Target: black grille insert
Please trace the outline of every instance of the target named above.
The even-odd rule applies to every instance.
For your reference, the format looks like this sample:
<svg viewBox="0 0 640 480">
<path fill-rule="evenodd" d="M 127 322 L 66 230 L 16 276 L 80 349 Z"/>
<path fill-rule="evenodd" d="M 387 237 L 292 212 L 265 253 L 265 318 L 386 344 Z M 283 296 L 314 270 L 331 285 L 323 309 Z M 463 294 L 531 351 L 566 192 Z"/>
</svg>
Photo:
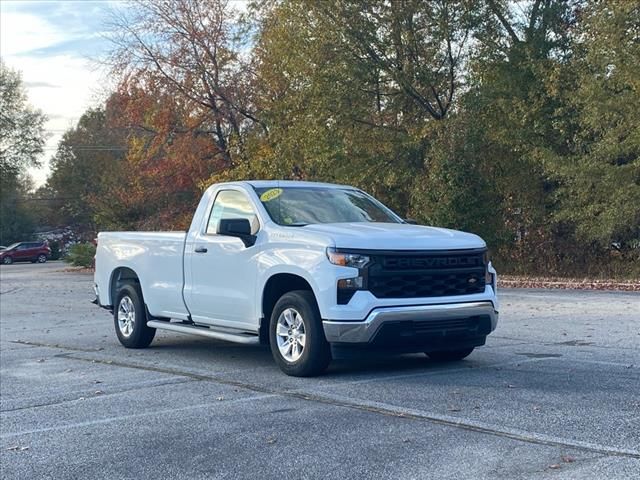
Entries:
<svg viewBox="0 0 640 480">
<path fill-rule="evenodd" d="M 440 252 L 436 251 L 426 251 L 407 253 L 401 252 L 372 255 L 372 263 L 368 269 L 368 289 L 378 298 L 409 298 L 432 297 L 466 295 L 484 292 L 486 267 L 484 257 L 485 250 L 476 250 Z"/>
<path fill-rule="evenodd" d="M 419 345 L 436 344 L 444 342 L 450 343 L 457 341 L 463 342 L 474 339 L 483 338 L 491 332 L 491 320 L 489 316 L 481 315 L 466 318 L 452 319 L 434 319 L 419 321 L 403 321 L 387 323 L 381 327 L 374 340 L 374 344 L 380 346 Z"/>
</svg>

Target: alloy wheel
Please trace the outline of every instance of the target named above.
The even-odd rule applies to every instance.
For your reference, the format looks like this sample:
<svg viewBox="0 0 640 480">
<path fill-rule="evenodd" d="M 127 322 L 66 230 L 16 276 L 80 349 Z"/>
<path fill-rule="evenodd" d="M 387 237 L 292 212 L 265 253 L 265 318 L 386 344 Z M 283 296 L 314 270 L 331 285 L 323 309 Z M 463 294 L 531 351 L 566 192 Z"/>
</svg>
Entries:
<svg viewBox="0 0 640 480">
<path fill-rule="evenodd" d="M 285 308 L 278 318 L 276 330 L 276 338 L 279 351 L 283 359 L 289 363 L 293 363 L 300 359 L 304 351 L 306 340 L 306 330 L 304 320 L 301 314 L 295 308 Z"/>
<path fill-rule="evenodd" d="M 135 308 L 133 302 L 129 296 L 125 295 L 120 301 L 118 308 L 118 327 L 122 335 L 127 339 L 132 334 L 135 323 Z"/>
</svg>

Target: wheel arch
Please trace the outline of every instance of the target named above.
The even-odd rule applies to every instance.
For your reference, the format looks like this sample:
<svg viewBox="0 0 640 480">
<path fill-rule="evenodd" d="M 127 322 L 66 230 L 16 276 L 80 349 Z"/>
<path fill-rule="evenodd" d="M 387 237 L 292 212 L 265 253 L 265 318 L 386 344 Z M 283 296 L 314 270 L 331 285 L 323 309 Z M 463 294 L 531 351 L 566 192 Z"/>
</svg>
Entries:
<svg viewBox="0 0 640 480">
<path fill-rule="evenodd" d="M 260 342 L 264 344 L 268 344 L 268 327 L 272 312 L 278 300 L 286 293 L 297 290 L 311 291 L 317 304 L 317 298 L 310 282 L 300 275 L 292 273 L 281 273 L 272 274 L 266 282 L 262 290 L 261 307 L 261 318 L 259 332 Z"/>
<path fill-rule="evenodd" d="M 132 268 L 122 266 L 115 268 L 111 275 L 109 283 L 109 292 L 111 305 L 114 306 L 116 301 L 117 290 L 125 283 L 135 283 L 141 290 L 141 283 L 138 275 Z"/>
</svg>

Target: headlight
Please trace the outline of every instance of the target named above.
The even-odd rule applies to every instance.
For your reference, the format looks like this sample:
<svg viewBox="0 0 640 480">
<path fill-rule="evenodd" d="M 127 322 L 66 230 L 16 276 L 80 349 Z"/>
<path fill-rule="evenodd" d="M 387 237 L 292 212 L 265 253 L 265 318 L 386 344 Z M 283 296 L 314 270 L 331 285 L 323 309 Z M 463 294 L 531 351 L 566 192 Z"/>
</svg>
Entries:
<svg viewBox="0 0 640 480">
<path fill-rule="evenodd" d="M 491 264 L 488 252 L 485 252 L 483 256 L 484 263 L 485 269 L 485 285 L 488 285 L 493 287 L 494 281 L 493 274 L 489 272 L 489 268 Z"/>
<path fill-rule="evenodd" d="M 366 266 L 370 260 L 370 256 L 354 253 L 345 253 L 337 252 L 335 248 L 327 248 L 327 256 L 330 262 L 336 265 L 352 267 L 360 269 Z"/>
</svg>

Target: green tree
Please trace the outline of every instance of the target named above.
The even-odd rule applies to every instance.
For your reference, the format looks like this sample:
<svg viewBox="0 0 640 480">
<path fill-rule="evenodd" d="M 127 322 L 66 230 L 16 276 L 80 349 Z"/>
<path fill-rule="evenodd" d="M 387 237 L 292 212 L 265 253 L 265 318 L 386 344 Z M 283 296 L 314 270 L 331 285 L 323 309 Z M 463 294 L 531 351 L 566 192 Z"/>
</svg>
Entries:
<svg viewBox="0 0 640 480">
<path fill-rule="evenodd" d="M 72 225 L 86 232 L 95 231 L 94 218 L 95 214 L 94 199 L 103 197 L 106 186 L 117 171 L 119 164 L 126 153 L 126 137 L 121 129 L 112 128 L 104 108 L 94 108 L 86 111 L 81 117 L 76 126 L 66 131 L 51 162 L 51 172 L 41 193 L 54 199 L 51 203 L 53 222 L 59 225 Z"/>
<path fill-rule="evenodd" d="M 425 160 L 433 123 L 448 118 L 454 106 L 456 95 L 462 84 L 462 66 L 467 53 L 473 16 L 472 2 L 414 1 L 392 2 L 328 1 L 263 3 L 254 53 L 257 81 L 261 87 L 255 103 L 270 133 L 266 138 L 260 130 L 253 129 L 248 134 L 252 163 L 215 176 L 211 180 L 256 176 L 316 179 L 356 184 L 382 198 L 404 214 L 409 208 L 410 186 L 425 168 Z"/>
<path fill-rule="evenodd" d="M 572 65 L 579 74 L 579 87 L 570 104 L 579 112 L 580 129 L 575 142 L 575 155 L 565 157 L 557 169 L 562 186 L 560 193 L 561 207 L 557 213 L 559 219 L 575 223 L 579 240 L 584 243 L 607 247 L 613 242 L 629 247 L 640 243 L 640 3 L 636 1 L 616 0 L 593 0 L 586 5 L 578 32 L 579 43 L 576 58 Z"/>
<path fill-rule="evenodd" d="M 485 172 L 488 185 L 496 194 L 499 208 L 486 210 L 483 216 L 500 215 L 494 234 L 500 241 L 494 245 L 500 251 L 504 267 L 518 265 L 529 270 L 536 269 L 542 271 L 555 268 L 556 253 L 560 246 L 555 242 L 562 239 L 555 218 L 557 181 L 551 173 L 557 160 L 571 153 L 573 140 L 577 127 L 577 112 L 569 105 L 572 93 L 576 87 L 576 77 L 571 65 L 574 31 L 580 4 L 561 0 L 538 0 L 516 4 L 504 1 L 486 0 L 480 14 L 482 20 L 475 31 L 477 46 L 468 63 L 468 88 L 461 102 L 461 114 L 474 121 L 468 123 L 469 135 L 463 138 L 481 142 L 472 150 L 481 172 Z"/>
<path fill-rule="evenodd" d="M 0 243 L 6 244 L 29 237 L 32 233 L 34 227 L 30 212 L 25 203 L 25 199 L 31 186 L 26 170 L 30 167 L 39 165 L 39 157 L 42 153 L 45 141 L 44 128 L 46 117 L 38 110 L 29 105 L 20 74 L 9 68 L 0 59 Z"/>
</svg>

